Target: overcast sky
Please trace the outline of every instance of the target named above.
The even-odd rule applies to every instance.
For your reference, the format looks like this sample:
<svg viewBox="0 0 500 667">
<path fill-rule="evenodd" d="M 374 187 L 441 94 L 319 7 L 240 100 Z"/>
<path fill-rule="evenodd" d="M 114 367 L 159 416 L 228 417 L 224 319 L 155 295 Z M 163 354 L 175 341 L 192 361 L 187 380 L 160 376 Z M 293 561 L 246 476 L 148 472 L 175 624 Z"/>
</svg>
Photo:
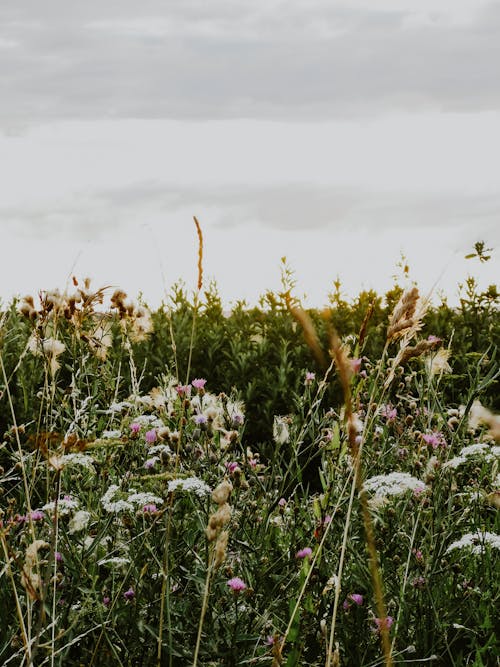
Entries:
<svg viewBox="0 0 500 667">
<path fill-rule="evenodd" d="M 95 285 L 117 284 L 156 305 L 175 280 L 182 278 L 190 289 L 196 285 L 196 235 L 191 216 L 198 215 L 205 237 L 205 275 L 215 279 L 227 304 L 241 297 L 253 302 L 268 288 L 278 288 L 280 259 L 285 254 L 296 273 L 299 293 L 307 293 L 311 305 L 323 305 L 337 275 L 351 296 L 362 288 L 388 289 L 401 253 L 407 255 L 412 275 L 425 291 L 434 288 L 454 297 L 457 283 L 471 271 L 486 285 L 499 280 L 500 233 L 500 3 L 481 0 L 286 0 L 212 0 L 110 1 L 27 0 L 0 4 L 0 225 L 1 235 L 0 296 L 63 287 L 71 274 L 93 277 Z M 482 265 L 463 259 L 478 239 L 494 248 L 492 261 Z"/>
</svg>

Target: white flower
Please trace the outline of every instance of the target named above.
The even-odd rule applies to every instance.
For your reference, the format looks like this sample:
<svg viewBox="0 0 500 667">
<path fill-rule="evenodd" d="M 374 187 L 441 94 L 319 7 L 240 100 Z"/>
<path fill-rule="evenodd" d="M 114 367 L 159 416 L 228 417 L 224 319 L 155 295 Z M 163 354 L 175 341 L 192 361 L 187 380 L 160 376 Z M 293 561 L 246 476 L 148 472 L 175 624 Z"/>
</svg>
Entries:
<svg viewBox="0 0 500 667">
<path fill-rule="evenodd" d="M 79 510 L 73 516 L 69 523 L 69 533 L 73 534 L 82 530 L 88 525 L 91 516 L 89 512 L 83 510 Z"/>
<path fill-rule="evenodd" d="M 67 495 L 60 499 L 59 500 L 57 506 L 59 515 L 64 516 L 70 514 L 74 509 L 78 508 L 79 502 L 71 497 Z M 54 514 L 56 505 L 55 501 L 52 501 L 43 506 L 42 509 L 43 510 L 50 514 Z"/>
<path fill-rule="evenodd" d="M 427 486 L 420 480 L 413 477 L 407 473 L 393 472 L 386 475 L 379 475 L 372 477 L 365 481 L 364 488 L 366 491 L 373 492 L 375 497 L 385 497 L 391 495 L 398 495 L 403 493 L 408 490 L 419 492 L 424 490 Z"/>
<path fill-rule="evenodd" d="M 148 454 L 159 455 L 163 454 L 168 455 L 172 454 L 172 451 L 168 445 L 160 444 L 159 445 L 155 445 L 152 447 L 148 449 Z"/>
<path fill-rule="evenodd" d="M 91 456 L 83 454 L 84 453 L 73 453 L 67 454 L 62 456 L 60 460 L 63 466 L 64 467 L 73 465 L 76 466 L 81 466 L 95 473 L 95 469 L 93 465 L 94 460 Z"/>
<path fill-rule="evenodd" d="M 114 500 L 114 497 L 119 490 L 119 485 L 111 485 L 101 499 L 101 503 L 106 511 L 108 512 L 117 514 L 124 511 L 132 511 L 134 508 L 132 504 L 122 499 Z"/>
<path fill-rule="evenodd" d="M 273 426 L 273 437 L 276 444 L 282 445 L 288 442 L 290 437 L 288 426 L 288 421 L 286 417 L 279 416 L 275 416 Z"/>
<path fill-rule="evenodd" d="M 123 401 L 121 402 L 114 402 L 110 405 L 109 409 L 104 412 L 107 414 L 121 413 L 124 409 L 129 409 L 133 407 L 133 404 L 128 401 Z"/>
<path fill-rule="evenodd" d="M 158 505 L 163 504 L 163 499 L 162 499 L 155 495 L 147 492 L 137 493 L 133 492 L 127 499 L 127 502 L 137 506 L 142 506 L 148 504 L 154 504 Z"/>
<path fill-rule="evenodd" d="M 202 497 L 211 493 L 210 487 L 203 481 L 196 477 L 190 477 L 188 478 L 180 478 L 172 480 L 168 483 L 168 492 L 173 492 L 177 490 L 182 490 L 195 493 L 197 496 Z"/>
<path fill-rule="evenodd" d="M 447 461 L 443 466 L 443 468 L 452 468 L 454 469 L 468 461 L 471 457 L 480 456 L 486 461 L 491 461 L 495 458 L 500 458 L 500 446 L 490 446 L 484 443 L 479 443 L 463 447 L 458 456 Z"/>
<path fill-rule="evenodd" d="M 103 439 L 114 439 L 121 438 L 121 431 L 119 430 L 106 430 L 102 432 L 101 437 Z"/>
<path fill-rule="evenodd" d="M 478 531 L 475 533 L 470 533 L 465 535 L 457 541 L 452 543 L 447 549 L 446 554 L 455 549 L 470 548 L 473 553 L 480 553 L 484 552 L 484 546 L 487 544 L 496 549 L 500 550 L 500 535 L 488 532 L 482 532 Z"/>
</svg>

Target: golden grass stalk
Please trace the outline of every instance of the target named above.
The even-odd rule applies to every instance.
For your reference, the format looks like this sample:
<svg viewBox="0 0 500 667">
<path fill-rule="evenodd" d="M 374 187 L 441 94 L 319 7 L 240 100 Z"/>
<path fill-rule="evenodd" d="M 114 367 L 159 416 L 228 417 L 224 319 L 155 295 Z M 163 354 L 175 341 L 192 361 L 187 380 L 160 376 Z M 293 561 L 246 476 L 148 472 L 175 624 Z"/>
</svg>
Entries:
<svg viewBox="0 0 500 667">
<path fill-rule="evenodd" d="M 197 232 L 199 244 L 198 251 L 198 277 L 197 288 L 199 292 L 202 288 L 203 280 L 203 236 L 201 228 L 196 216 L 193 217 Z"/>
</svg>

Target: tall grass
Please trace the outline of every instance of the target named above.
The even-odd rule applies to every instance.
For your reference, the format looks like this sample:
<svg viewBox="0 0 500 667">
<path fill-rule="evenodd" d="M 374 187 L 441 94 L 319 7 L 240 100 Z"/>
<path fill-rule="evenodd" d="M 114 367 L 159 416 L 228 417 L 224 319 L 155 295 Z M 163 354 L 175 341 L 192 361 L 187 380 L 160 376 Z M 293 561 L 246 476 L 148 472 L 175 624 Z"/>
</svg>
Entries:
<svg viewBox="0 0 500 667">
<path fill-rule="evenodd" d="M 180 287 L 174 289 L 172 303 L 154 314 L 119 291 L 97 290 L 75 280 L 73 295 L 42 291 L 39 302 L 27 297 L 3 312 L 0 342 L 3 439 L 0 449 L 1 554 L 0 577 L 0 663 L 8 665 L 284 665 L 497 664 L 496 610 L 499 600 L 499 419 L 495 414 L 499 370 L 493 343 L 499 331 L 497 297 L 469 280 L 460 309 L 419 309 L 418 292 L 395 290 L 384 305 L 375 294 L 361 295 L 356 303 L 346 304 L 337 288 L 325 313 L 304 312 L 293 295 L 293 276 L 285 271 L 281 293 L 265 295 L 261 311 L 238 305 L 227 318 L 213 286 L 202 295 L 202 240 L 200 226 L 199 280 L 192 304 Z"/>
</svg>

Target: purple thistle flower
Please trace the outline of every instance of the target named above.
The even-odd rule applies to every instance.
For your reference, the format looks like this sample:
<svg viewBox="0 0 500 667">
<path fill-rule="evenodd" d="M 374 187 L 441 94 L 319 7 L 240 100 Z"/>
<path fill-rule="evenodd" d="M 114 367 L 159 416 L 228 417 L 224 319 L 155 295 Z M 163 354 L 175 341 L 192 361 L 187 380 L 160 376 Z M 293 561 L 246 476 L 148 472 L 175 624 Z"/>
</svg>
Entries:
<svg viewBox="0 0 500 667">
<path fill-rule="evenodd" d="M 145 433 L 145 437 L 146 443 L 151 444 L 153 444 L 157 439 L 157 434 L 155 429 L 151 429 L 153 430 L 150 430 Z"/>
<path fill-rule="evenodd" d="M 108 607 L 111 601 L 110 597 L 106 596 L 104 596 L 102 602 L 105 607 Z"/>
<path fill-rule="evenodd" d="M 156 505 L 157 504 L 151 503 L 144 505 L 143 510 L 144 513 L 148 513 L 153 514 L 158 512 L 158 509 Z"/>
<path fill-rule="evenodd" d="M 186 397 L 190 396 L 191 392 L 191 386 L 189 385 L 177 385 L 175 389 L 179 397 Z"/>
<path fill-rule="evenodd" d="M 133 435 L 137 435 L 139 432 L 141 428 L 141 426 L 139 423 L 133 422 L 135 423 L 130 424 L 130 429 Z"/>
<path fill-rule="evenodd" d="M 388 630 L 390 629 L 393 624 L 394 620 L 392 616 L 388 616 L 384 619 L 376 618 L 373 619 L 376 627 L 374 629 L 375 632 L 380 632 L 384 627 Z"/>
<path fill-rule="evenodd" d="M 304 548 L 300 550 L 297 552 L 295 557 L 300 559 L 309 558 L 311 557 L 312 553 L 312 549 L 309 547 L 304 547 Z"/>
<path fill-rule="evenodd" d="M 244 581 L 240 578 L 238 577 L 233 577 L 227 581 L 227 585 L 234 593 L 239 592 L 244 590 L 248 587 L 247 586 Z"/>
<path fill-rule="evenodd" d="M 129 601 L 133 600 L 135 596 L 135 592 L 133 588 L 131 586 L 123 595 L 126 600 Z"/>
<path fill-rule="evenodd" d="M 204 388 L 207 381 L 206 379 L 202 378 L 195 378 L 191 383 L 191 384 L 194 388 L 199 390 Z"/>
<path fill-rule="evenodd" d="M 207 422 L 207 417 L 203 414 L 197 414 L 194 416 L 194 420 L 195 424 L 200 425 L 206 424 Z"/>
<path fill-rule="evenodd" d="M 43 519 L 44 517 L 45 516 L 43 511 L 39 510 L 33 510 L 30 515 L 32 521 L 37 521 Z"/>
</svg>

